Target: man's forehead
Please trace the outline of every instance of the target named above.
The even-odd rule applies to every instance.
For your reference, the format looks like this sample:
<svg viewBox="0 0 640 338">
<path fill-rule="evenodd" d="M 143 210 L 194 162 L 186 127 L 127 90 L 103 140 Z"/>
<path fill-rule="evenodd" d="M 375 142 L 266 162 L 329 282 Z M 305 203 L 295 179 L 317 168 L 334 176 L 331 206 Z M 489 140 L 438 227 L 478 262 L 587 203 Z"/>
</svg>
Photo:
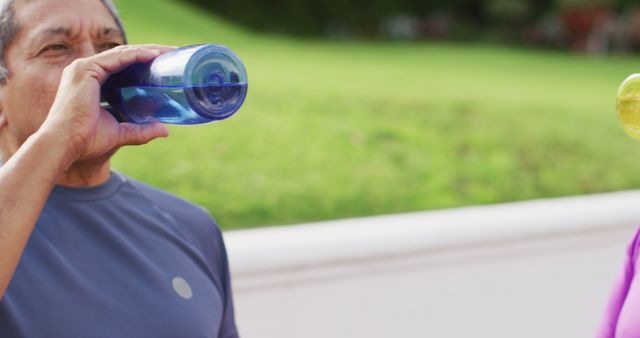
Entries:
<svg viewBox="0 0 640 338">
<path fill-rule="evenodd" d="M 112 14 L 100 0 L 20 0 L 14 4 L 13 9 L 16 20 L 21 29 L 26 29 L 30 36 L 31 35 L 72 34 L 79 30 L 90 29 L 92 35 L 107 35 L 112 34 L 123 35 L 118 26 Z"/>
</svg>

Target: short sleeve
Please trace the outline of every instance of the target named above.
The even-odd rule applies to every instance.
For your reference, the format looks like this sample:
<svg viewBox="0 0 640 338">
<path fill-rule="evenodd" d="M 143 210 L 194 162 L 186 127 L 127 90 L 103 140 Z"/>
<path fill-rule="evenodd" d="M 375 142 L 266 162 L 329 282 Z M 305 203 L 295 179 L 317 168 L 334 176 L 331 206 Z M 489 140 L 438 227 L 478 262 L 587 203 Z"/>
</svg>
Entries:
<svg viewBox="0 0 640 338">
<path fill-rule="evenodd" d="M 238 338 L 239 336 L 235 321 L 235 315 L 232 291 L 229 264 L 226 249 L 222 233 L 218 227 L 215 227 L 217 238 L 219 244 L 217 247 L 219 250 L 217 257 L 221 260 L 219 266 L 221 270 L 219 273 L 222 279 L 224 306 L 220 328 L 218 336 L 220 338 Z"/>
</svg>

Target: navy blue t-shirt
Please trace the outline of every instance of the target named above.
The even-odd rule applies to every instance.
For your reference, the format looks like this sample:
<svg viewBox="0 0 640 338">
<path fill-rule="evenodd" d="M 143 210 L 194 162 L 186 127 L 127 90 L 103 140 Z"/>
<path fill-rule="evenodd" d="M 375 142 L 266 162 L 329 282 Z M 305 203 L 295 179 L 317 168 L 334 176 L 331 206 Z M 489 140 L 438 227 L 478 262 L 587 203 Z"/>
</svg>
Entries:
<svg viewBox="0 0 640 338">
<path fill-rule="evenodd" d="M 52 191 L 27 244 L 15 273 L 0 303 L 0 337 L 57 338 L 128 338 L 173 338 L 238 337 L 235 323 L 227 257 L 220 229 L 205 210 L 186 201 L 113 172 L 110 179 L 102 185 L 89 188 L 73 188 L 57 186 Z"/>
</svg>

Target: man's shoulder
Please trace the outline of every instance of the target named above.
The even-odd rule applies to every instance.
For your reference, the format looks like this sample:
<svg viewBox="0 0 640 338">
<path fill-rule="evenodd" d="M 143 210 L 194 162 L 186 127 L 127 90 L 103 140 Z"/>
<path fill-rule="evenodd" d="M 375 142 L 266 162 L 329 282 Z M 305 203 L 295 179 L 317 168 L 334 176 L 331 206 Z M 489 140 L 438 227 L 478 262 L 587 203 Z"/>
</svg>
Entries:
<svg viewBox="0 0 640 338">
<path fill-rule="evenodd" d="M 195 236 L 209 236 L 219 234 L 220 230 L 217 224 L 207 209 L 203 207 L 171 193 L 152 186 L 129 177 L 123 176 L 127 184 L 138 193 L 145 197 L 156 208 L 174 221 L 179 227 L 193 231 Z"/>
<path fill-rule="evenodd" d="M 206 209 L 196 204 L 174 194 L 129 177 L 123 176 L 125 178 L 125 182 L 131 185 L 136 190 L 141 193 L 155 203 L 161 206 L 169 208 L 173 208 L 179 211 L 187 208 L 191 213 L 195 208 L 198 212 L 207 213 Z"/>
</svg>

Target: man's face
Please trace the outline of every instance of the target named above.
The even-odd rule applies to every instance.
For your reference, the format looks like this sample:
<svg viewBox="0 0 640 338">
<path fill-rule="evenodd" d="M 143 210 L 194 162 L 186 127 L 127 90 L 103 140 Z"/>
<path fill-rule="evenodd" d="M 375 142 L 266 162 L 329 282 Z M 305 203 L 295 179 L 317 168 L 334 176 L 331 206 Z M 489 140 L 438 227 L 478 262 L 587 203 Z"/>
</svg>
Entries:
<svg viewBox="0 0 640 338">
<path fill-rule="evenodd" d="M 16 145 L 21 144 L 40 127 L 46 117 L 55 97 L 63 69 L 75 59 L 92 55 L 124 43 L 123 37 L 115 21 L 106 7 L 98 0 L 19 0 L 14 5 L 15 20 L 19 26 L 19 31 L 6 50 L 5 62 L 10 72 L 6 85 L 0 87 L 0 114 L 5 118 L 0 118 L 0 126 Z"/>
</svg>

